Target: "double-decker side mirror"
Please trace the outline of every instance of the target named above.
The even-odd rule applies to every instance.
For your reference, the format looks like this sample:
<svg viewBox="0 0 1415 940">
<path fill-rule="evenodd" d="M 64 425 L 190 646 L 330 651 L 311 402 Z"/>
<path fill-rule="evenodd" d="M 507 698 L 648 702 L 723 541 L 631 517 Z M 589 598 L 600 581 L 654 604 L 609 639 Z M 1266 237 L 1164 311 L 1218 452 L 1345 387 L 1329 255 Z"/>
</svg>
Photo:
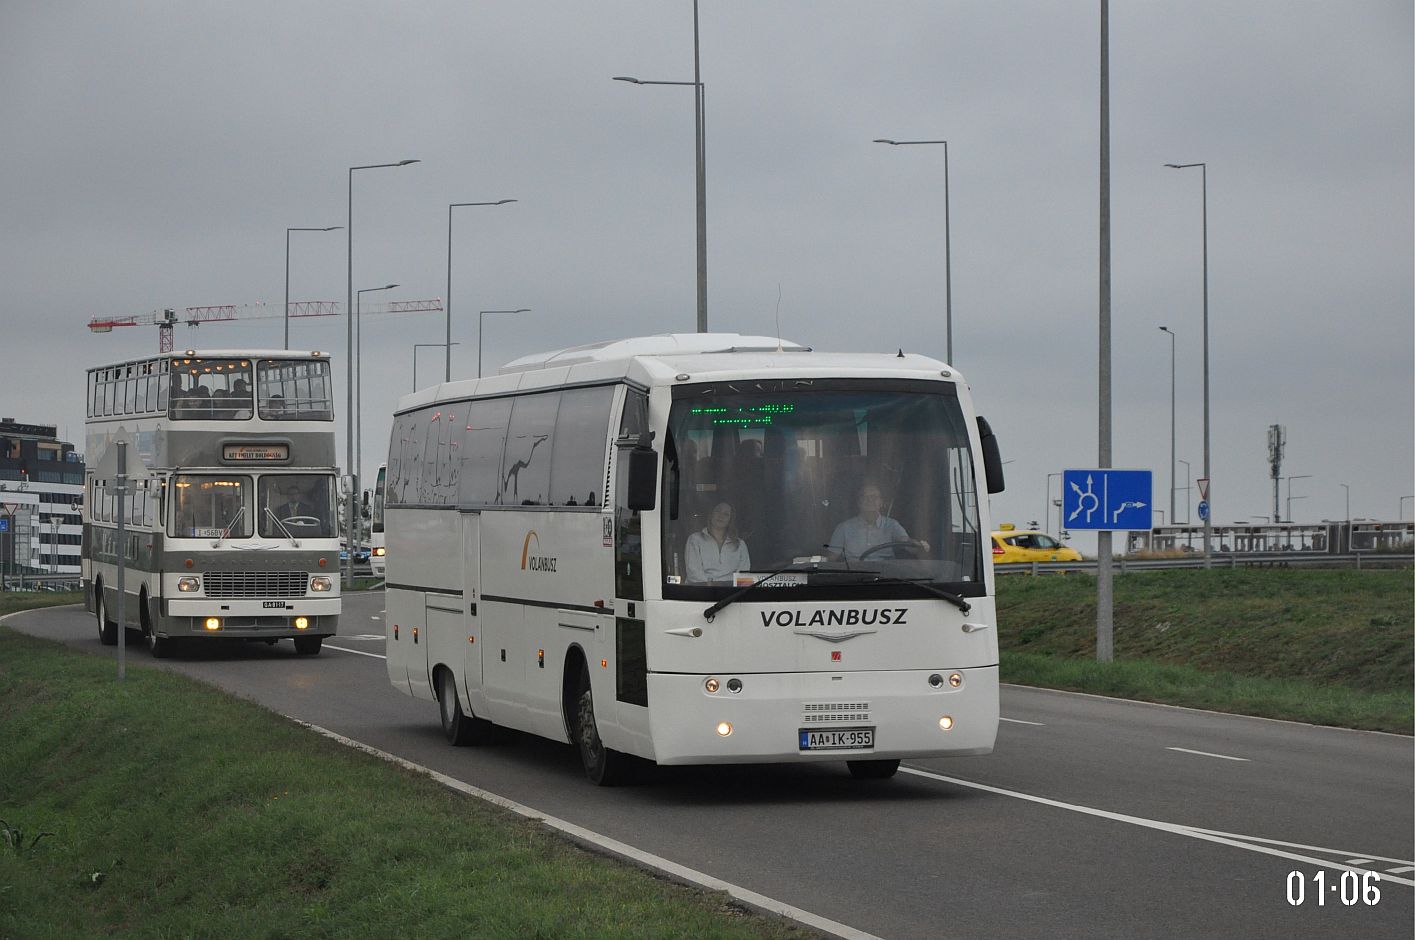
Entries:
<svg viewBox="0 0 1415 940">
<path fill-rule="evenodd" d="M 650 447 L 636 446 L 627 450 L 627 465 L 628 477 L 626 491 L 627 508 L 633 511 L 645 511 L 655 508 L 656 500 L 658 461 L 656 452 Z"/>
<path fill-rule="evenodd" d="M 997 440 L 987 420 L 979 415 L 977 421 L 980 438 L 987 488 L 989 494 L 1002 492 L 1005 486 L 1002 461 Z"/>
</svg>

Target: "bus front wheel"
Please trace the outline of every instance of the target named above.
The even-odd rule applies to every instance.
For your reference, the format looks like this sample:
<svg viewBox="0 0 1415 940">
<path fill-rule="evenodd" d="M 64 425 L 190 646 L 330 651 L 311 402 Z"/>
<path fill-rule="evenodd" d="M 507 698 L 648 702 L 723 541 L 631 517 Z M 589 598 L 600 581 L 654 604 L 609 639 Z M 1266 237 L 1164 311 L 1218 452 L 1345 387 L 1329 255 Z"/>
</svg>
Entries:
<svg viewBox="0 0 1415 940">
<path fill-rule="evenodd" d="M 319 653 L 322 647 L 323 636 L 314 636 L 312 637 L 296 637 L 293 641 L 297 654 L 304 655 L 315 655 Z"/>
<path fill-rule="evenodd" d="M 625 781 L 628 777 L 630 758 L 605 746 L 599 735 L 595 718 L 593 698 L 588 671 L 582 667 L 578 690 L 572 705 L 572 729 L 574 741 L 578 748 L 586 776 L 593 783 L 600 786 L 613 786 Z"/>
<path fill-rule="evenodd" d="M 445 668 L 441 668 L 436 674 L 436 690 L 442 727 L 447 740 L 455 747 L 488 743 L 495 729 L 489 722 L 467 715 L 461 708 L 452 674 Z"/>
<path fill-rule="evenodd" d="M 855 760 L 847 761 L 847 765 L 850 772 L 855 779 L 870 779 L 874 780 L 891 778 L 896 774 L 900 764 L 900 760 L 895 759 L 891 760 Z"/>
</svg>

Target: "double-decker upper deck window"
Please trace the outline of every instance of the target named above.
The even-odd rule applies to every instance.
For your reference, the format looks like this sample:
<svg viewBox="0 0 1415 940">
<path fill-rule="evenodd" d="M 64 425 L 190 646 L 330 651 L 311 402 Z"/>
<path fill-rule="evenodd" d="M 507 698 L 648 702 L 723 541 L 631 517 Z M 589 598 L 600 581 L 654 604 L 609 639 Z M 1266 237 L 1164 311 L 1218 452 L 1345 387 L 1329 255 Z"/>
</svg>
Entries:
<svg viewBox="0 0 1415 940">
<path fill-rule="evenodd" d="M 171 361 L 170 376 L 169 416 L 175 420 L 246 420 L 252 417 L 251 384 L 251 363 L 249 359 L 178 358 Z"/>
<path fill-rule="evenodd" d="M 266 420 L 310 420 L 333 421 L 332 396 L 329 361 L 324 359 L 312 360 L 262 360 L 257 365 L 257 389 L 259 416 Z"/>
</svg>

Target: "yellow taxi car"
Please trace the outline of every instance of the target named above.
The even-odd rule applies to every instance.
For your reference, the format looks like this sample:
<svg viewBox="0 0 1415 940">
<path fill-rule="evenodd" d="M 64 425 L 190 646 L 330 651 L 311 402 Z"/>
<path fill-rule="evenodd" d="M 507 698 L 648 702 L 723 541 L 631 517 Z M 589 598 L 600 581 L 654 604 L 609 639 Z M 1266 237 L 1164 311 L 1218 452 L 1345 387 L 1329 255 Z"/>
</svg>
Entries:
<svg viewBox="0 0 1415 940">
<path fill-rule="evenodd" d="M 1058 542 L 1046 533 L 1035 530 L 1018 530 L 1011 524 L 1003 523 L 998 531 L 992 532 L 992 552 L 994 564 L 1002 564 L 1059 561 L 1081 561 L 1083 556 L 1079 552 Z"/>
</svg>

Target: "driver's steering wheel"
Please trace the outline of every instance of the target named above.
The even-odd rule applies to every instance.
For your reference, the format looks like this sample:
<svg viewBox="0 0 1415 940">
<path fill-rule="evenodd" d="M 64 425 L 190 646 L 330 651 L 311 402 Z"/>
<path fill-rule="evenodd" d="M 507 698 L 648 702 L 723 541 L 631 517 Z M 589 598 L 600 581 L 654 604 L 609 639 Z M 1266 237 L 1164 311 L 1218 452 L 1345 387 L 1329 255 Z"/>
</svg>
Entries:
<svg viewBox="0 0 1415 940">
<path fill-rule="evenodd" d="M 284 518 L 280 520 L 283 524 L 293 524 L 301 526 L 317 526 L 321 524 L 321 520 L 317 517 L 309 515 L 297 515 Z"/>
<path fill-rule="evenodd" d="M 878 544 L 870 547 L 860 554 L 858 560 L 863 560 L 874 553 L 888 549 L 903 549 L 909 552 L 911 558 L 920 558 L 921 548 L 914 540 L 897 540 Z"/>
</svg>

